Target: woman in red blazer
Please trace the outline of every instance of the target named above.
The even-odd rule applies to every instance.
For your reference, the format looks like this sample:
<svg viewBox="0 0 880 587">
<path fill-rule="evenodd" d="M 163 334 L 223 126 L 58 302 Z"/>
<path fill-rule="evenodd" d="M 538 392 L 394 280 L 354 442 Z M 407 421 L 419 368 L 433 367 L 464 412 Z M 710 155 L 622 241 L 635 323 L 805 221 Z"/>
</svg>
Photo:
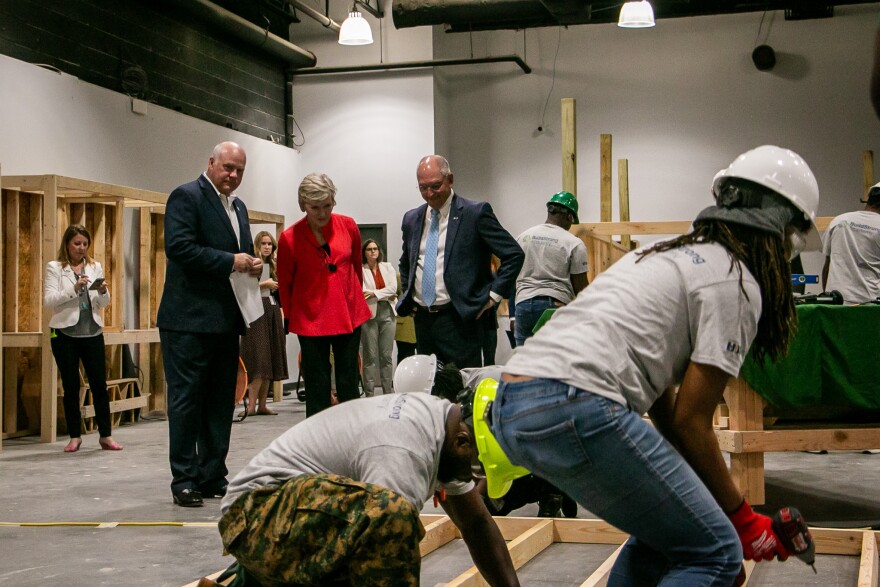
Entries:
<svg viewBox="0 0 880 587">
<path fill-rule="evenodd" d="M 371 314 L 362 292 L 361 240 L 358 226 L 352 218 L 334 213 L 336 187 L 326 174 L 313 173 L 306 176 L 299 185 L 298 200 L 305 217 L 286 229 L 279 238 L 277 261 L 278 285 L 284 314 L 289 320 L 288 331 L 297 335 L 302 352 L 301 369 L 306 388 L 306 416 L 312 416 L 331 405 L 331 349 L 335 368 L 337 397 L 340 402 L 358 398 L 360 326 L 370 318 Z"/>
</svg>

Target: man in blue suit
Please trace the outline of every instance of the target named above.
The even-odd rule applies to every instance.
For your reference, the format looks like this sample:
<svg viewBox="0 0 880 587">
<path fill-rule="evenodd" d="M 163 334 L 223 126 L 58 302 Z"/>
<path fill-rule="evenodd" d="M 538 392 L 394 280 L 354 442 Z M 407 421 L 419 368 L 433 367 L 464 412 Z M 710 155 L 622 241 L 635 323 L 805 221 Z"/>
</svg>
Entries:
<svg viewBox="0 0 880 587">
<path fill-rule="evenodd" d="M 403 251 L 399 265 L 403 292 L 397 305 L 398 314 L 402 316 L 414 315 L 418 353 L 435 354 L 442 362 L 453 362 L 461 368 L 482 366 L 481 349 L 482 332 L 486 321 L 479 319 L 503 299 L 512 294 L 515 282 L 524 260 L 524 253 L 511 235 L 500 224 L 488 203 L 468 200 L 453 192 L 453 176 L 448 161 L 440 155 L 430 155 L 421 160 L 417 169 L 418 186 L 425 204 L 405 214 L 402 225 Z M 490 261 L 492 253 L 499 257 L 502 265 L 493 277 Z"/>
<path fill-rule="evenodd" d="M 223 497 L 227 487 L 225 458 L 228 452 L 233 414 L 239 351 L 239 336 L 244 333 L 246 326 L 232 289 L 229 275 L 236 271 L 260 276 L 262 261 L 252 256 L 254 252 L 246 207 L 233 193 L 241 182 L 246 163 L 245 151 L 234 142 L 223 142 L 215 147 L 205 172 L 196 180 L 178 187 L 171 193 L 166 205 L 164 238 L 167 266 L 163 295 L 157 316 L 167 387 L 170 465 L 173 477 L 171 487 L 174 503 L 185 507 L 202 506 L 204 497 Z"/>
</svg>

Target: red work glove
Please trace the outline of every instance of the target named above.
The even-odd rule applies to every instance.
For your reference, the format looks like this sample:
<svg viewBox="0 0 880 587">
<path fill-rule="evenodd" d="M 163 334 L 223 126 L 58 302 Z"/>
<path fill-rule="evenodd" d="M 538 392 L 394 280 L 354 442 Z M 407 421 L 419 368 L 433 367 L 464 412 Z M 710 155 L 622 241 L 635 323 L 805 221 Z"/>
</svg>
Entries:
<svg viewBox="0 0 880 587">
<path fill-rule="evenodd" d="M 766 516 L 755 513 L 747 502 L 743 499 L 743 502 L 729 517 L 737 532 L 743 547 L 744 559 L 759 562 L 763 560 L 772 560 L 775 556 L 781 561 L 787 560 L 789 554 L 772 528 L 772 519 Z"/>
</svg>

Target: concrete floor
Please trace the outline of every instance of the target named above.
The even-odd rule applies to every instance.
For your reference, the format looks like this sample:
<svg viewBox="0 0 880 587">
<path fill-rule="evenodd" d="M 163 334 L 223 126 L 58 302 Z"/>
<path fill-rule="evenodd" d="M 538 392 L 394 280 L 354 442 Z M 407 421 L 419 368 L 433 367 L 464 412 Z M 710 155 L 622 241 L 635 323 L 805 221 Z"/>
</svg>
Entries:
<svg viewBox="0 0 880 587">
<path fill-rule="evenodd" d="M 95 434 L 85 436 L 82 449 L 73 455 L 61 452 L 67 438 L 52 444 L 41 444 L 36 437 L 4 441 L 0 464 L 0 587 L 35 587 L 44 585 L 178 587 L 226 567 L 232 559 L 223 556 L 216 525 L 219 515 L 219 500 L 207 500 L 203 508 L 182 508 L 172 505 L 167 457 L 167 425 L 162 419 L 143 420 L 114 430 L 114 438 L 126 447 L 122 452 L 100 451 Z M 766 456 L 768 512 L 785 504 L 796 505 L 815 526 L 860 527 L 880 524 L 880 455 L 779 453 Z M 519 571 L 522 585 L 555 587 L 580 585 L 615 548 L 607 545 L 554 544 Z M 817 561 L 818 576 L 798 561 L 758 564 L 749 586 L 854 585 L 858 570 L 858 557 L 820 556 Z M 255 417 L 234 425 L 228 465 L 232 475 L 282 431 L 304 418 L 304 405 L 291 396 L 272 406 L 280 415 Z M 421 585 L 431 586 L 447 581 L 472 565 L 462 541 L 456 541 L 424 558 Z M 533 516 L 538 512 L 536 504 L 519 509 L 514 515 Z M 429 502 L 424 513 L 437 512 Z M 578 517 L 593 517 L 583 509 Z M 100 522 L 101 526 L 77 524 Z M 50 524 L 23 526 L 19 523 Z"/>
</svg>

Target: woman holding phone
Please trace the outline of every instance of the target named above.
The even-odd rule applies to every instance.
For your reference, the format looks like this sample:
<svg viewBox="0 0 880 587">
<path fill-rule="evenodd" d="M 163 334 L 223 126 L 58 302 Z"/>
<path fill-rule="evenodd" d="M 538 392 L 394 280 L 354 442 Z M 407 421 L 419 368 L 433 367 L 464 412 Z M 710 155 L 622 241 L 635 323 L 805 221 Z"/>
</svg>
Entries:
<svg viewBox="0 0 880 587">
<path fill-rule="evenodd" d="M 106 383 L 106 371 L 102 316 L 100 310 L 110 303 L 110 295 L 104 279 L 101 264 L 88 256 L 91 237 L 87 229 L 79 225 L 71 225 L 65 230 L 56 260 L 47 264 L 44 283 L 44 304 L 54 312 L 49 324 L 52 350 L 62 381 L 65 417 L 70 440 L 63 452 L 78 452 L 82 442 L 81 436 L 80 383 L 79 369 L 82 362 L 92 395 L 99 434 L 99 444 L 103 450 L 122 450 L 122 446 L 112 439 L 109 399 Z"/>
</svg>

